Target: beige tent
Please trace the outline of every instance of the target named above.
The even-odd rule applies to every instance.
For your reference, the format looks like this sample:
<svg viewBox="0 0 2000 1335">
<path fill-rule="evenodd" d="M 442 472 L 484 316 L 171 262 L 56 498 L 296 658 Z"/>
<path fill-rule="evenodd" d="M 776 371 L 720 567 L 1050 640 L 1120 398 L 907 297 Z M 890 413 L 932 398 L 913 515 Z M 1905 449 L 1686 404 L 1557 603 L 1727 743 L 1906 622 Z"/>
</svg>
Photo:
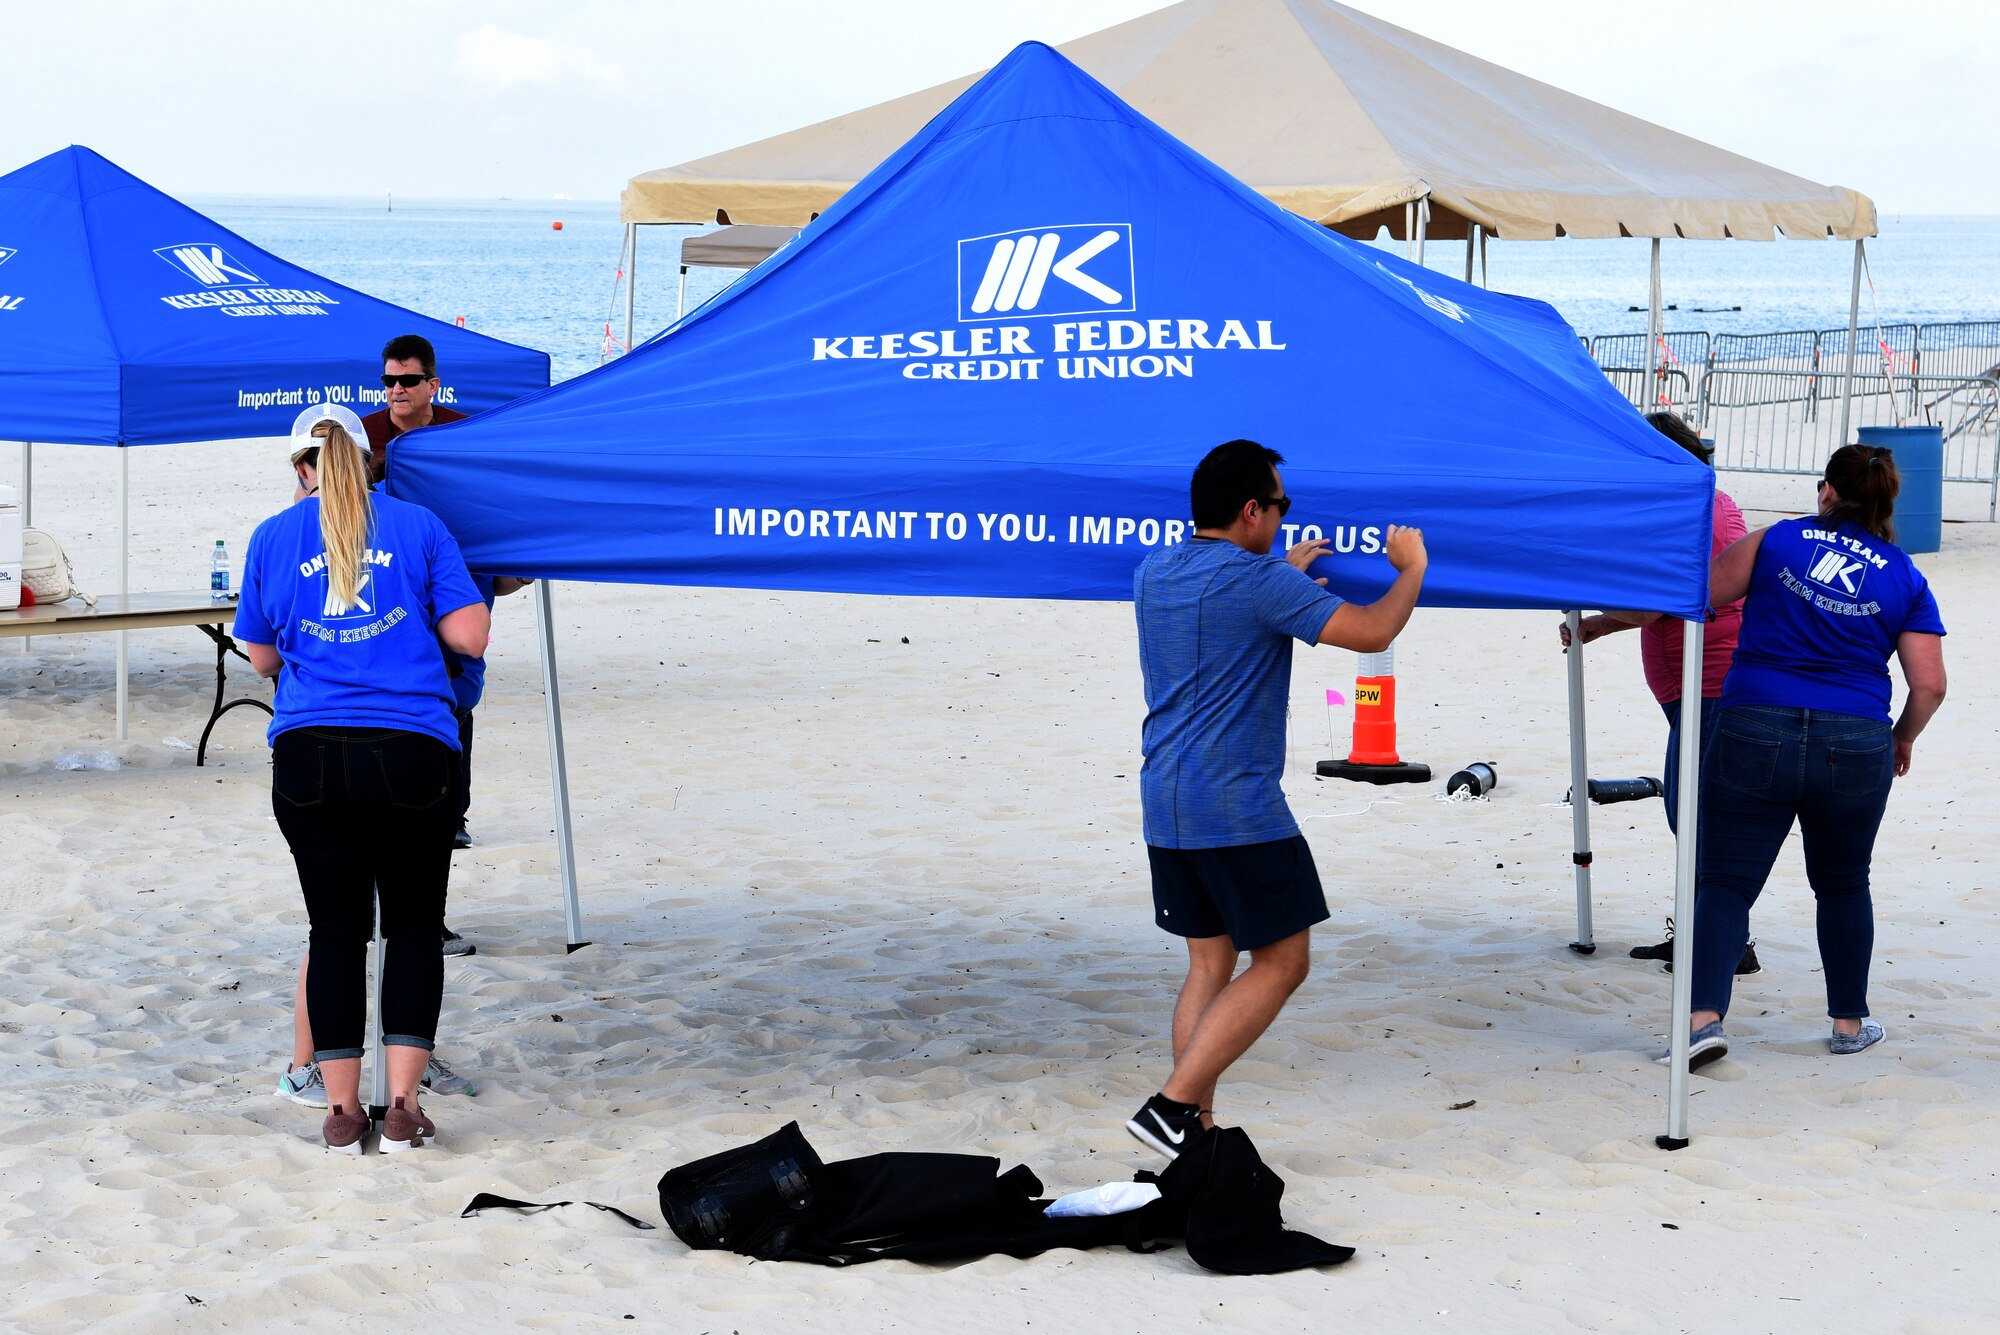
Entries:
<svg viewBox="0 0 2000 1335">
<path fill-rule="evenodd" d="M 1418 201 L 1429 200 L 1428 236 L 1460 239 L 1473 224 L 1503 239 L 1625 236 L 1752 239 L 1871 236 L 1876 230 L 1873 204 L 1848 188 L 1821 186 L 1543 84 L 1328 0 L 1184 0 L 1179 4 L 1068 43 L 1059 50 L 1165 129 L 1282 207 L 1354 236 L 1409 235 Z M 972 76 L 708 157 L 632 178 L 621 199 L 627 223 L 707 222 L 722 210 L 732 222 L 801 226 L 823 210 L 979 77 Z"/>
</svg>

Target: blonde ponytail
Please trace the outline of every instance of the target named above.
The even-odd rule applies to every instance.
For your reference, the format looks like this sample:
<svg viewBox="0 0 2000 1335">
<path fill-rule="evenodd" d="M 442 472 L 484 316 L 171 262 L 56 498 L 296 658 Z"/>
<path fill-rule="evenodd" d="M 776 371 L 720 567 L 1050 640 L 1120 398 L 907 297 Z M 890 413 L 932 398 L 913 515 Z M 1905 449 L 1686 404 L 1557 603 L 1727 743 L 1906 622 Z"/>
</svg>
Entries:
<svg viewBox="0 0 2000 1335">
<path fill-rule="evenodd" d="M 313 436 L 323 441 L 318 467 L 321 533 L 329 581 L 325 614 L 340 615 L 357 608 L 362 557 L 371 526 L 368 461 L 360 446 L 339 423 L 329 420 L 314 424 Z"/>
</svg>

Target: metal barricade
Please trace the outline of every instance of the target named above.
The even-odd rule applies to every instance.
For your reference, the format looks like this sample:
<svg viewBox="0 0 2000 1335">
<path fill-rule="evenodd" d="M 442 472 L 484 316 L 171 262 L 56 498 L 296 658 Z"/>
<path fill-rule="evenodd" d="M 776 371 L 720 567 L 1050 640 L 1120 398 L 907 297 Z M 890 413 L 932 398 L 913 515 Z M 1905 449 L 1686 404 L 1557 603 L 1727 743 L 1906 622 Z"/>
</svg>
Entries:
<svg viewBox="0 0 2000 1335">
<path fill-rule="evenodd" d="M 1839 400 L 1844 374 L 1830 365 L 1817 374 L 1718 367 L 1703 378 L 1699 410 L 1702 433 L 1716 441 L 1715 467 L 1727 471 L 1815 475 L 1838 444 L 1839 413 L 1827 410 Z M 1989 521 L 2000 511 L 2000 378 L 1977 376 L 1886 375 L 1879 372 L 1855 374 L 1850 428 L 1863 425 L 1936 425 L 1944 434 L 1944 481 L 1985 484 L 1989 492 Z"/>
<path fill-rule="evenodd" d="M 1659 383 L 1649 392 L 1644 380 L 1649 362 L 1646 334 L 1601 335 L 1588 341 L 1590 354 L 1624 396 L 1642 411 L 1687 407 L 1695 402 L 1701 379 L 1709 366 L 1713 339 L 1707 330 L 1664 332 L 1656 361 Z"/>
<path fill-rule="evenodd" d="M 1914 368 L 1919 374 L 1939 376 L 1988 377 L 2000 375 L 2000 321 L 1923 324 L 1918 329 Z"/>
</svg>

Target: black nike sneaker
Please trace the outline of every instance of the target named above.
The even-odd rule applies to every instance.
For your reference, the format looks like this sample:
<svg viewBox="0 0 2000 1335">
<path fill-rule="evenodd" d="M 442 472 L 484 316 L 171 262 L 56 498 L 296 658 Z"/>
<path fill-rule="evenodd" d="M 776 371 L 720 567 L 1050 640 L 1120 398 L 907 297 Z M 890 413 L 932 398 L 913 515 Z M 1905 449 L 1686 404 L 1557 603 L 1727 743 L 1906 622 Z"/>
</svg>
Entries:
<svg viewBox="0 0 2000 1335">
<path fill-rule="evenodd" d="M 1188 1142 L 1203 1131 L 1200 1110 L 1196 1105 L 1176 1102 L 1159 1093 L 1150 1098 L 1126 1125 L 1127 1130 L 1141 1143 L 1171 1159 L 1176 1157 Z"/>
</svg>

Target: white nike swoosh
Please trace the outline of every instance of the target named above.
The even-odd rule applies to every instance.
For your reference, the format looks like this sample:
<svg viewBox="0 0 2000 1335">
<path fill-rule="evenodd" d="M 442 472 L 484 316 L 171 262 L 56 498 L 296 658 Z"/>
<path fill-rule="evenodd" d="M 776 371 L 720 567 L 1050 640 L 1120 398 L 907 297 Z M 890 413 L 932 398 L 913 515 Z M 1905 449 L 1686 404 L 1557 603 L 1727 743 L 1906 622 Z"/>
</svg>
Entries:
<svg viewBox="0 0 2000 1335">
<path fill-rule="evenodd" d="M 1160 1129 L 1162 1135 L 1172 1144 L 1179 1145 L 1185 1140 L 1186 1134 L 1185 1130 L 1177 1133 L 1167 1127 L 1164 1121 L 1156 1111 L 1152 1111 L 1148 1114 L 1153 1116 L 1156 1124 Z"/>
</svg>

